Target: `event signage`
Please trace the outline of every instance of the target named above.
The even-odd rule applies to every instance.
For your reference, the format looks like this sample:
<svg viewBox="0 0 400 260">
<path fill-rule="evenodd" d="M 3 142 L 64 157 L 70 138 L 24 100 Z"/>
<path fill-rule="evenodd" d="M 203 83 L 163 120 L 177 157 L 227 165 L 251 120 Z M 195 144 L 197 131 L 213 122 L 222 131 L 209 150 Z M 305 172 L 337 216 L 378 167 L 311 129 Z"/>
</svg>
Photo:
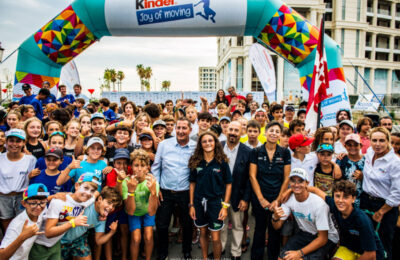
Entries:
<svg viewBox="0 0 400 260">
<path fill-rule="evenodd" d="M 360 96 L 355 105 L 354 106 L 353 110 L 362 111 L 373 112 L 377 112 L 380 105 L 384 97 L 384 95 L 377 95 L 377 99 L 373 94 L 369 94 L 361 96 Z M 378 99 L 379 97 L 379 101 Z"/>
</svg>

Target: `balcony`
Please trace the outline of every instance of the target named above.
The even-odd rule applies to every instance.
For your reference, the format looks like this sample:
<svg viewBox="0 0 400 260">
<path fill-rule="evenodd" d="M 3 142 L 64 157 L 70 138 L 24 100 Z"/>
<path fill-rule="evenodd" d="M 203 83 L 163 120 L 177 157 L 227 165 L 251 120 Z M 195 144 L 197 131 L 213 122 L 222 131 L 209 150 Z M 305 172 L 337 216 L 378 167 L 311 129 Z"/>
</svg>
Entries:
<svg viewBox="0 0 400 260">
<path fill-rule="evenodd" d="M 390 10 L 386 9 L 378 9 L 377 17 L 380 18 L 384 19 L 388 19 L 391 20 L 392 18 L 391 13 L 390 15 Z"/>
</svg>

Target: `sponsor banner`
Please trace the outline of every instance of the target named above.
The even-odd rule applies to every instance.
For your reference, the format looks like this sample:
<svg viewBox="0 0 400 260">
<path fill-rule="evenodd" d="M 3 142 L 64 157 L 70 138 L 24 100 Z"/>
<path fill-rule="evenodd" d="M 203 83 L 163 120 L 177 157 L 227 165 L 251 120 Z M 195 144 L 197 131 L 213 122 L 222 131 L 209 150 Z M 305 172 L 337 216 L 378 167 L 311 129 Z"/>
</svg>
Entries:
<svg viewBox="0 0 400 260">
<path fill-rule="evenodd" d="M 266 48 L 255 42 L 251 47 L 249 51 L 249 56 L 255 70 L 265 92 L 268 98 L 269 102 L 273 102 L 276 101 L 276 81 L 274 65 L 271 57 L 269 53 Z"/>
<path fill-rule="evenodd" d="M 73 87 L 76 84 L 80 84 L 79 72 L 78 71 L 76 65 L 74 61 L 71 61 L 62 68 L 60 79 L 61 84 L 66 86 L 67 88 L 67 93 L 70 94 L 74 94 Z"/>
<path fill-rule="evenodd" d="M 239 0 L 105 0 L 105 16 L 108 29 L 112 36 L 205 36 L 218 35 L 223 36 L 242 35 L 244 34 L 247 15 L 247 1 Z"/>
<path fill-rule="evenodd" d="M 363 111 L 372 112 L 377 112 L 380 105 L 384 97 L 384 95 L 378 95 L 376 96 L 380 99 L 379 100 L 372 94 L 366 94 L 368 95 L 360 96 L 359 98 L 354 106 L 353 110 Z"/>
<path fill-rule="evenodd" d="M 321 106 L 321 111 L 323 116 L 321 120 L 321 125 L 326 127 L 327 126 L 331 126 L 336 125 L 336 114 L 340 107 L 341 108 L 352 110 L 351 109 L 346 88 L 346 83 L 343 81 L 338 79 L 336 80 L 331 80 L 329 83 L 330 85 L 327 91 L 328 98 L 321 102 L 322 108 Z"/>
</svg>

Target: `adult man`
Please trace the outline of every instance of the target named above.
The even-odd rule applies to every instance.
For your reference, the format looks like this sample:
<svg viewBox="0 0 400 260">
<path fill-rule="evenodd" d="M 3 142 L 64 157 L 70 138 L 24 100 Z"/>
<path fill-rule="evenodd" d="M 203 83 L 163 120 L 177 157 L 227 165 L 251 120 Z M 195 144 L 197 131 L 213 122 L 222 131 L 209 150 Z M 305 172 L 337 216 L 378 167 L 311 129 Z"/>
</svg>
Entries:
<svg viewBox="0 0 400 260">
<path fill-rule="evenodd" d="M 295 109 L 292 105 L 288 105 L 285 107 L 284 122 L 285 124 L 289 124 L 293 121 L 295 113 Z"/>
<path fill-rule="evenodd" d="M 253 95 L 252 93 L 248 93 L 246 96 L 246 101 L 247 105 L 245 113 L 246 112 L 250 112 L 251 108 L 250 109 L 250 104 L 254 101 L 253 99 Z"/>
<path fill-rule="evenodd" d="M 252 119 L 252 117 L 255 113 L 259 107 L 258 103 L 256 101 L 252 101 L 249 105 L 249 110 L 248 112 L 246 108 L 246 113 L 242 116 L 248 120 L 248 121 Z"/>
<path fill-rule="evenodd" d="M 31 100 L 30 104 L 34 107 L 36 113 L 36 117 L 42 120 L 44 115 L 43 113 L 42 102 L 45 100 L 47 100 L 50 94 L 50 92 L 48 89 L 44 88 L 41 88 L 37 96 Z"/>
<path fill-rule="evenodd" d="M 61 85 L 60 84 L 59 89 L 61 96 L 58 100 L 57 98 L 57 103 L 63 108 L 67 107 L 68 105 L 72 105 L 75 101 L 75 99 L 73 95 L 69 94 L 67 94 L 67 88 L 65 85 Z"/>
<path fill-rule="evenodd" d="M 42 84 L 42 89 L 46 89 L 49 90 L 49 94 L 47 98 L 41 101 L 41 102 L 43 105 L 44 106 L 50 103 L 56 103 L 56 99 L 55 95 L 50 93 L 51 88 L 50 83 L 48 81 L 44 81 Z"/>
<path fill-rule="evenodd" d="M 350 121 L 352 120 L 350 110 L 342 108 L 343 109 L 339 109 L 339 110 L 336 114 L 336 120 L 337 124 L 340 124 L 341 121 L 346 120 L 350 120 Z"/>
<path fill-rule="evenodd" d="M 188 162 L 194 151 L 196 143 L 190 140 L 189 135 L 192 129 L 190 121 L 186 118 L 179 118 L 176 124 L 176 137 L 172 137 L 164 141 L 159 144 L 153 165 L 151 170 L 160 185 L 160 191 L 159 195 L 160 201 L 160 206 L 157 212 L 157 229 L 159 241 L 158 252 L 158 259 L 163 260 L 168 257 L 168 229 L 173 211 L 174 205 L 177 204 L 180 209 L 180 219 L 183 229 L 183 240 L 182 245 L 183 259 L 191 259 L 192 227 L 192 223 L 189 214 L 189 179 L 190 171 L 188 167 Z"/>
<path fill-rule="evenodd" d="M 231 201 L 230 202 L 231 206 L 228 210 L 228 217 L 232 225 L 232 232 L 231 251 L 232 259 L 240 259 L 242 253 L 241 248 L 241 244 L 244 230 L 243 229 L 243 225 L 244 213 L 247 209 L 250 198 L 251 187 L 248 174 L 249 169 L 251 149 L 240 142 L 241 125 L 237 120 L 229 124 L 227 132 L 227 141 L 221 143 L 229 160 L 229 165 L 232 175 L 233 180 L 232 185 Z M 227 240 L 228 232 L 227 225 L 225 225 L 221 234 L 222 250 L 224 251 Z"/>
<path fill-rule="evenodd" d="M 81 93 L 82 92 L 82 88 L 81 85 L 77 84 L 76 83 L 73 87 L 74 93 L 73 97 L 74 97 L 76 101 L 79 98 L 83 98 L 85 101 L 85 103 L 89 103 L 89 101 L 90 101 L 88 97 Z"/>
<path fill-rule="evenodd" d="M 272 224 L 275 229 L 281 228 L 284 222 L 289 216 L 292 213 L 300 229 L 298 233 L 291 237 L 280 253 L 279 260 L 286 259 L 325 259 L 328 254 L 335 248 L 339 238 L 337 231 L 334 226 L 329 214 L 329 207 L 321 198 L 307 190 L 308 180 L 307 171 L 299 168 L 295 168 L 291 172 L 289 176 L 291 188 L 293 192 L 288 201 L 278 207 L 273 208 L 274 213 L 272 220 Z"/>
<path fill-rule="evenodd" d="M 31 84 L 24 83 L 22 87 L 23 92 L 24 90 L 25 96 L 22 97 L 19 102 L 19 105 L 30 104 L 31 100 L 36 96 L 32 94 L 32 89 L 30 85 Z"/>
<path fill-rule="evenodd" d="M 390 132 L 392 131 L 392 128 L 393 124 L 392 120 L 389 116 L 385 116 L 379 119 L 379 126 L 381 126 L 385 128 Z"/>
<path fill-rule="evenodd" d="M 232 86 L 228 88 L 229 95 L 226 95 L 226 99 L 227 99 L 230 105 L 232 101 L 233 101 L 237 103 L 239 101 L 237 100 L 242 100 L 246 101 L 246 98 L 243 96 L 236 93 L 235 87 Z M 236 105 L 234 105 L 233 107 L 232 105 L 231 112 L 232 112 L 236 110 Z"/>
</svg>

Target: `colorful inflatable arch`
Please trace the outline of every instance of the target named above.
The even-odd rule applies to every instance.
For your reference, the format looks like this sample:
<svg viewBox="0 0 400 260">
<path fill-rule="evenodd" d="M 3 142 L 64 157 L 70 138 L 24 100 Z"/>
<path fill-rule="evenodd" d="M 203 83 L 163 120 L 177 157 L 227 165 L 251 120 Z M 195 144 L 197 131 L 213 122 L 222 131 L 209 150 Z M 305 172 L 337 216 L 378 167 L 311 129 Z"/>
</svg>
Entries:
<svg viewBox="0 0 400 260">
<path fill-rule="evenodd" d="M 295 66 L 300 71 L 301 83 L 304 88 L 309 89 L 313 70 L 315 53 L 320 31 L 294 10 L 279 0 L 127 0 L 75 0 L 74 2 L 20 45 L 16 71 L 14 91 L 14 100 L 23 97 L 22 86 L 23 82 L 31 84 L 36 92 L 41 86 L 43 81 L 49 81 L 53 87 L 58 85 L 62 67 L 104 36 L 241 36 L 246 35 L 256 37 L 277 53 Z M 331 86 L 345 93 L 345 80 L 339 47 L 332 39 L 327 36 L 325 42 Z"/>
</svg>

